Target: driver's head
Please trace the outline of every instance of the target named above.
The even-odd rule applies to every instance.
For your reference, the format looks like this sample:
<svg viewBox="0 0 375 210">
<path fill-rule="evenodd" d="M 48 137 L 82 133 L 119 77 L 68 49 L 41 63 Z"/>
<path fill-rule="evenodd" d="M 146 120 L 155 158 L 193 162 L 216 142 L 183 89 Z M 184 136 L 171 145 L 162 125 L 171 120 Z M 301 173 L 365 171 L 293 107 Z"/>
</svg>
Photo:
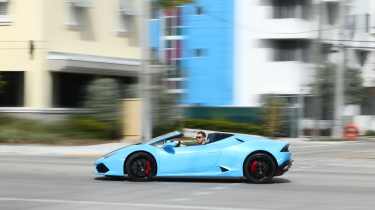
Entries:
<svg viewBox="0 0 375 210">
<path fill-rule="evenodd" d="M 205 143 L 206 133 L 202 131 L 198 131 L 200 132 L 197 132 L 196 139 L 197 144 L 203 144 Z"/>
</svg>

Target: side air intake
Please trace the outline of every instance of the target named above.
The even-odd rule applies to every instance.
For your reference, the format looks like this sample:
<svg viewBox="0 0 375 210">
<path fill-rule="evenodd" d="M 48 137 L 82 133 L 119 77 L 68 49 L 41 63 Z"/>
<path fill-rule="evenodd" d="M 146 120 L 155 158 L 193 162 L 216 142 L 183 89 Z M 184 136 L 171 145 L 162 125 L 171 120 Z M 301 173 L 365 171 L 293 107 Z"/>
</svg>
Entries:
<svg viewBox="0 0 375 210">
<path fill-rule="evenodd" d="M 105 173 L 109 171 L 109 169 L 102 163 L 101 163 L 97 165 L 96 168 L 99 173 Z"/>
<path fill-rule="evenodd" d="M 225 172 L 229 171 L 229 169 L 222 167 L 220 167 L 221 171 L 221 172 Z"/>
</svg>

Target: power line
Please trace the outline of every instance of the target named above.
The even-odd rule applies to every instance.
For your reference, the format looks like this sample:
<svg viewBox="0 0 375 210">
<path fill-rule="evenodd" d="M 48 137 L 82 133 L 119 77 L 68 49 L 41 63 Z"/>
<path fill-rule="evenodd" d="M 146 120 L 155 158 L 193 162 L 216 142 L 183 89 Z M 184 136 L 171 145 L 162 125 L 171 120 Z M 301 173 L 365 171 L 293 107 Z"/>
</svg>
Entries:
<svg viewBox="0 0 375 210">
<path fill-rule="evenodd" d="M 332 39 L 323 39 L 323 41 L 330 41 L 345 42 L 352 42 L 367 43 L 375 43 L 375 39 L 374 41 L 368 40 L 346 40 L 340 39 L 336 40 Z"/>
<path fill-rule="evenodd" d="M 0 50 L 28 50 L 31 48 L 0 48 Z M 46 49 L 46 50 L 49 48 L 33 48 L 36 49 Z"/>
<path fill-rule="evenodd" d="M 37 42 L 45 42 L 45 43 L 48 41 L 38 40 L 29 40 L 25 41 L 19 40 L 0 40 L 0 43 L 5 43 L 3 42 L 8 43 L 29 43 L 30 41 Z"/>
</svg>

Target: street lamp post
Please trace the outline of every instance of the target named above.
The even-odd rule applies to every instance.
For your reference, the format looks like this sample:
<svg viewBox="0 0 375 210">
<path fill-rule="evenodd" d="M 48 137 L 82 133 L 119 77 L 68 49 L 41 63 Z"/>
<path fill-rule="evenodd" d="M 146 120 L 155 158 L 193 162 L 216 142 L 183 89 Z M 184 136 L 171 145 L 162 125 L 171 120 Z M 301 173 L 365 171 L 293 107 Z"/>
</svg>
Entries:
<svg viewBox="0 0 375 210">
<path fill-rule="evenodd" d="M 151 98 L 151 92 L 150 94 L 151 88 L 151 76 L 149 66 L 150 55 L 149 46 L 149 28 L 150 4 L 150 0 L 143 0 L 142 3 L 140 20 L 140 34 L 141 40 L 140 44 L 141 50 L 141 68 L 139 76 L 140 80 L 139 85 L 140 94 L 143 100 L 142 105 L 142 120 L 141 124 L 142 128 L 142 142 L 152 138 L 152 121 Z"/>
<path fill-rule="evenodd" d="M 342 43 L 340 46 L 342 54 L 342 58 L 340 67 L 336 68 L 335 83 L 335 97 L 334 104 L 335 102 L 334 111 L 334 125 L 332 135 L 333 138 L 342 138 L 343 134 L 343 116 L 345 92 L 344 87 L 344 77 L 346 69 L 347 59 L 347 51 L 346 46 Z M 343 0 L 340 4 L 340 21 L 341 19 L 340 27 L 341 31 L 340 32 L 341 39 L 344 40 L 346 39 L 346 19 L 347 7 L 346 0 Z"/>
</svg>

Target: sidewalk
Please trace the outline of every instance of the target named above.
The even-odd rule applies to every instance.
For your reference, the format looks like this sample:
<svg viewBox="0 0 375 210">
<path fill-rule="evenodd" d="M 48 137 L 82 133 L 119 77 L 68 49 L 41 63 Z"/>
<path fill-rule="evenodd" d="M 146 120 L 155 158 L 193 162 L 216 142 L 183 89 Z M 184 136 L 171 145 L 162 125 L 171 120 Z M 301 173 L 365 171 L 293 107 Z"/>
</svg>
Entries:
<svg viewBox="0 0 375 210">
<path fill-rule="evenodd" d="M 121 147 L 128 145 L 128 143 L 111 143 L 109 144 L 105 144 L 86 146 L 60 146 L 38 145 L 0 145 L 0 155 L 16 155 L 37 156 L 53 156 L 76 157 L 99 157 Z"/>
<path fill-rule="evenodd" d="M 0 145 L 0 155 L 14 155 L 37 156 L 47 156 L 80 157 L 99 157 L 104 155 L 112 151 L 121 147 L 129 145 L 129 143 L 123 142 L 119 143 L 113 143 L 96 145 L 84 146 L 61 146 L 39 145 Z M 351 143 L 359 141 L 312 141 L 307 138 L 281 138 L 277 140 L 289 142 L 291 144 L 340 144 L 349 142 Z M 375 139 L 368 140 L 366 141 L 371 141 L 375 142 Z"/>
</svg>

